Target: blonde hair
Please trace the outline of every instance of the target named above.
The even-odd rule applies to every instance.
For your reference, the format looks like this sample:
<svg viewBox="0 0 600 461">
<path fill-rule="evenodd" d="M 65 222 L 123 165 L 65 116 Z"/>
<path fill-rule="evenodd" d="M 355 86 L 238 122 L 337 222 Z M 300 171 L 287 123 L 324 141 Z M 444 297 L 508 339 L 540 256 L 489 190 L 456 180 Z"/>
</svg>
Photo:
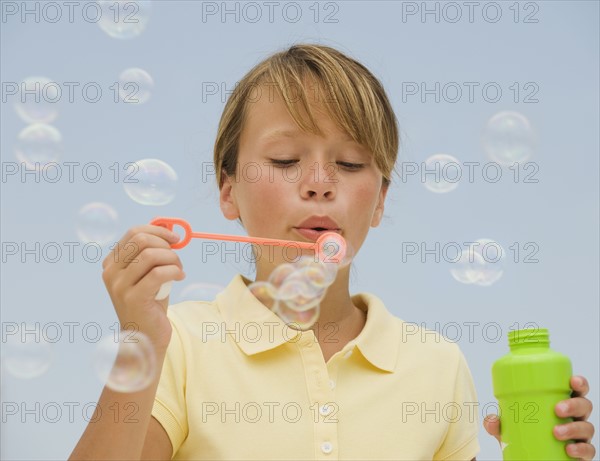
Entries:
<svg viewBox="0 0 600 461">
<path fill-rule="evenodd" d="M 317 135 L 324 135 L 317 125 L 309 104 L 305 84 L 309 79 L 318 83 L 318 101 L 323 103 L 329 117 L 355 141 L 369 149 L 373 155 L 374 162 L 382 173 L 382 184 L 389 185 L 396 162 L 399 144 L 399 135 L 396 117 L 382 85 L 365 66 L 335 49 L 324 45 L 310 44 L 296 44 L 286 50 L 274 54 L 261 62 L 248 72 L 237 85 L 226 103 L 219 124 L 214 149 L 214 162 L 218 187 L 221 188 L 224 180 L 223 172 L 235 178 L 240 137 L 253 90 L 265 83 L 273 84 L 285 103 L 289 113 L 302 130 Z M 310 120 L 305 120 L 296 106 L 298 101 Z M 296 95 L 289 95 L 289 87 L 294 87 Z"/>
</svg>

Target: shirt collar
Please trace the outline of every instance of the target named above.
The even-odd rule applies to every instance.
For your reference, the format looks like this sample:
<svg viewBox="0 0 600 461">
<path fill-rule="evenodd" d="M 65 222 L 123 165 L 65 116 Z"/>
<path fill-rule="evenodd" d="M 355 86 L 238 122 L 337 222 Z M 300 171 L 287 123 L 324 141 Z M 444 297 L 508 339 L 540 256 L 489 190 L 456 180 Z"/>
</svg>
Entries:
<svg viewBox="0 0 600 461">
<path fill-rule="evenodd" d="M 223 317 L 226 327 L 232 338 L 244 353 L 251 355 L 272 349 L 286 342 L 296 342 L 302 332 L 287 326 L 283 320 L 255 298 L 247 287 L 252 281 L 237 273 L 226 288 L 217 295 L 217 306 Z M 384 303 L 376 296 L 370 293 L 358 293 L 351 297 L 354 304 L 367 312 L 367 319 L 362 331 L 348 343 L 356 345 L 364 357 L 373 365 L 382 370 L 391 372 L 395 370 L 401 336 L 400 323 L 385 307 Z"/>
</svg>

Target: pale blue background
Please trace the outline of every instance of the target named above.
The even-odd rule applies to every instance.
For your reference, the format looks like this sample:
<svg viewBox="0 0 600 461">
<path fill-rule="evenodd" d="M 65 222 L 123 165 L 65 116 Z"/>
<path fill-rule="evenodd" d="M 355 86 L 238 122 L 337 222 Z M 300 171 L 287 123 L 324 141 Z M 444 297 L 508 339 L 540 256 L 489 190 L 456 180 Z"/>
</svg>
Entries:
<svg viewBox="0 0 600 461">
<path fill-rule="evenodd" d="M 478 138 L 488 118 L 500 110 L 517 110 L 530 119 L 539 136 L 537 184 L 513 183 L 508 175 L 495 185 L 478 178 L 472 185 L 464 181 L 450 194 L 433 194 L 413 179 L 403 185 L 395 176 L 382 225 L 373 229 L 355 262 L 351 292 L 368 291 L 379 295 L 396 316 L 440 330 L 453 321 L 461 326 L 462 336 L 458 341 L 473 374 L 481 406 L 493 401 L 490 368 L 494 360 L 507 352 L 505 334 L 516 325 L 531 322 L 550 329 L 552 347 L 572 357 L 574 372 L 588 377 L 591 387 L 589 397 L 598 409 L 599 291 L 598 242 L 599 2 L 539 1 L 538 23 L 514 23 L 509 2 L 501 2 L 503 17 L 495 25 L 484 21 L 478 8 L 474 22 L 421 22 L 417 16 L 401 21 L 402 2 L 338 1 L 337 23 L 314 23 L 308 3 L 302 3 L 303 19 L 294 25 L 277 14 L 274 22 L 201 21 L 201 1 L 156 1 L 146 31 L 129 41 L 110 38 L 97 25 L 81 21 L 38 24 L 11 19 L 1 25 L 1 82 L 18 82 L 29 76 L 44 75 L 55 81 L 99 82 L 106 92 L 100 103 L 62 103 L 55 126 L 62 132 L 66 149 L 61 161 L 99 162 L 108 176 L 110 165 L 154 157 L 168 162 L 179 175 L 177 197 L 166 207 L 146 207 L 133 202 L 119 185 L 107 179 L 93 185 L 82 181 L 38 184 L 9 179 L 1 184 L 1 242 L 76 242 L 75 225 L 78 209 L 92 201 L 106 201 L 119 213 L 119 238 L 128 228 L 161 215 L 182 216 L 198 231 L 240 233 L 240 227 L 221 216 L 213 177 L 202 183 L 202 162 L 210 162 L 217 125 L 224 103 L 215 95 L 202 102 L 202 82 L 224 82 L 229 90 L 253 66 L 272 53 L 300 41 L 329 44 L 363 62 L 384 84 L 400 122 L 403 140 L 400 155 L 403 160 L 420 162 L 436 152 L 450 153 L 462 161 L 486 161 Z M 54 264 L 10 257 L 2 266 L 1 291 L 2 322 L 99 322 L 107 335 L 116 318 L 101 278 L 102 265 L 84 262 L 79 252 L 73 264 L 65 258 Z M 480 238 L 496 239 L 506 249 L 514 242 L 536 242 L 540 249 L 537 264 L 506 263 L 503 277 L 491 287 L 458 284 L 449 274 L 449 264 L 411 258 L 402 264 L 398 241 L 434 242 L 471 241 Z M 55 359 L 46 375 L 23 382 L 3 372 L 2 401 L 19 403 L 78 402 L 96 402 L 102 385 L 93 375 L 90 358 L 95 345 L 82 339 L 80 328 L 73 343 L 65 339 L 54 345 Z M 86 425 L 77 409 L 74 423 L 69 422 L 65 411 L 59 423 L 21 421 L 13 416 L 2 427 L 2 459 L 65 459 Z M 415 96 L 402 103 L 402 82 L 430 82 L 499 82 L 505 94 L 498 103 L 486 103 L 477 92 L 475 102 L 422 102 Z M 188 283 L 196 281 L 225 285 L 236 272 L 251 273 L 247 263 L 213 259 L 201 264 L 196 243 L 179 252 L 188 278 L 172 290 L 174 299 Z M 142 67 L 152 75 L 156 84 L 151 99 L 140 107 L 114 103 L 107 88 L 126 67 Z M 9 103 L 1 105 L 1 162 L 16 161 L 13 150 L 18 133 L 24 126 Z M 508 87 L 514 82 L 538 84 L 537 104 L 514 103 Z M 479 460 L 501 459 L 498 443 L 481 428 Z M 481 326 L 497 321 L 504 336 L 495 344 L 484 337 Z M 471 341 L 465 322 L 480 322 Z M 597 409 L 591 417 L 599 433 Z"/>
</svg>

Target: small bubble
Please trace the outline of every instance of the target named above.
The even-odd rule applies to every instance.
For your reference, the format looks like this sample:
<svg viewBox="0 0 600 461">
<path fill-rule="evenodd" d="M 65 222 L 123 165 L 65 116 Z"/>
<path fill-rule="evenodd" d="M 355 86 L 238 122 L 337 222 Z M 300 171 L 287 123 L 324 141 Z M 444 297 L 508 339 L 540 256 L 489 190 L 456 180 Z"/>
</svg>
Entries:
<svg viewBox="0 0 600 461">
<path fill-rule="evenodd" d="M 285 263 L 277 266 L 271 273 L 268 279 L 269 284 L 270 282 L 277 290 L 283 282 L 288 276 L 296 271 L 294 264 L 290 263 Z"/>
<path fill-rule="evenodd" d="M 31 379 L 36 378 L 44 374 L 49 368 L 51 364 L 53 356 L 51 344 L 45 340 L 39 327 L 37 326 L 28 325 L 23 327 L 17 334 L 7 336 L 2 348 L 2 358 L 3 366 L 7 373 L 19 379 Z"/>
<path fill-rule="evenodd" d="M 77 225 L 76 230 L 79 240 L 85 243 L 96 243 L 101 246 L 105 245 L 113 241 L 117 235 L 118 221 L 118 214 L 110 205 L 100 202 L 92 202 L 82 207 L 78 212 Z"/>
<path fill-rule="evenodd" d="M 452 191 L 458 187 L 458 183 L 462 174 L 460 164 L 456 158 L 447 154 L 436 154 L 431 156 L 425 161 L 424 170 L 422 174 L 423 185 L 430 191 L 436 193 L 447 193 Z"/>
<path fill-rule="evenodd" d="M 465 284 L 474 284 L 482 286 L 490 286 L 499 280 L 503 274 L 503 261 L 505 254 L 504 249 L 495 241 L 488 239 L 480 239 L 461 252 L 459 257 L 451 269 L 451 273 L 455 280 Z"/>
<path fill-rule="evenodd" d="M 136 0 L 100 0 L 96 2 L 101 8 L 101 16 L 98 22 L 99 27 L 108 35 L 113 38 L 120 39 L 130 39 L 138 36 L 143 32 L 147 25 L 152 8 L 151 1 Z"/>
<path fill-rule="evenodd" d="M 474 251 L 481 255 L 484 262 L 483 266 L 479 269 L 479 276 L 475 283 L 481 286 L 490 286 L 497 282 L 503 275 L 503 264 L 505 257 L 505 251 L 499 243 L 490 239 L 479 239 L 475 242 L 480 244 L 475 247 Z"/>
<path fill-rule="evenodd" d="M 303 310 L 308 306 L 320 301 L 324 293 L 324 289 L 317 289 L 306 280 L 301 272 L 297 272 L 288 277 L 277 291 L 277 299 L 279 300 L 286 301 L 290 307 Z"/>
<path fill-rule="evenodd" d="M 290 306 L 287 301 L 282 301 L 278 304 L 277 313 L 282 320 L 291 328 L 299 330 L 307 330 L 318 320 L 320 312 L 320 304 L 317 303 L 304 310 L 298 310 L 297 308 Z"/>
<path fill-rule="evenodd" d="M 488 157 L 493 161 L 505 166 L 510 166 L 517 162 L 524 162 L 530 158 L 534 153 L 536 141 L 534 132 L 530 122 L 525 116 L 517 112 L 511 111 L 504 111 L 496 114 L 487 122 L 482 135 L 482 141 L 483 147 Z"/>
<path fill-rule="evenodd" d="M 255 298 L 268 308 L 272 310 L 276 307 L 277 302 L 276 289 L 271 283 L 262 281 L 257 281 L 248 285 L 248 288 Z"/>
<path fill-rule="evenodd" d="M 333 283 L 336 277 L 338 269 L 338 264 L 333 262 L 324 262 L 318 259 L 318 257 L 303 256 L 293 265 L 299 269 L 306 269 L 307 276 L 311 284 L 317 287 L 322 288 L 327 287 Z"/>
<path fill-rule="evenodd" d="M 40 123 L 36 123 L 27 126 L 19 133 L 15 150 L 16 158 L 21 162 L 26 164 L 28 168 L 42 170 L 49 162 L 56 162 L 61 156 L 63 151 L 62 136 L 59 130 L 50 125 Z"/>
<path fill-rule="evenodd" d="M 61 90 L 57 83 L 46 77 L 28 77 L 21 82 L 19 88 L 20 92 L 18 101 L 14 105 L 16 112 L 23 121 L 29 124 L 34 123 L 42 123 L 46 124 L 54 122 L 58 116 L 58 104 L 62 97 Z"/>
<path fill-rule="evenodd" d="M 93 364 L 98 376 L 107 387 L 118 392 L 136 392 L 145 389 L 155 379 L 157 370 L 155 353 L 151 341 L 146 335 L 139 331 L 121 330 L 117 342 L 112 335 L 103 338 L 97 343 L 94 353 Z"/>
<path fill-rule="evenodd" d="M 338 270 L 349 265 L 352 261 L 355 255 L 354 249 L 350 243 L 337 233 L 331 232 L 327 236 L 320 244 L 320 246 L 317 250 L 318 259 L 326 265 L 333 264 L 337 265 Z"/>
<path fill-rule="evenodd" d="M 463 249 L 458 257 L 457 261 L 452 263 L 451 274 L 456 281 L 466 284 L 471 284 L 478 280 L 480 268 L 485 264 L 483 258 L 469 247 L 468 249 Z"/>
<path fill-rule="evenodd" d="M 169 164 L 157 159 L 144 159 L 136 162 L 128 167 L 128 173 L 131 177 L 131 182 L 124 183 L 124 188 L 128 196 L 137 203 L 150 206 L 161 206 L 171 203 L 175 196 L 175 191 L 178 179 L 177 174 Z"/>
<path fill-rule="evenodd" d="M 138 68 L 130 68 L 123 71 L 119 77 L 119 95 L 122 101 L 126 103 L 139 104 L 143 104 L 150 98 L 152 90 L 154 86 L 154 82 L 149 73 L 142 69 Z"/>
</svg>

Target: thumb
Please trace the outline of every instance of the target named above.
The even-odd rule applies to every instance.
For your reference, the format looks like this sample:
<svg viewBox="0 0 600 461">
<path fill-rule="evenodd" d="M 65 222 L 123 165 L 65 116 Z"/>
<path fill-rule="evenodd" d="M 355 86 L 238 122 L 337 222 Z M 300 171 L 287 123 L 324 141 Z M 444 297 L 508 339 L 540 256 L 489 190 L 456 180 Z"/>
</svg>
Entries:
<svg viewBox="0 0 600 461">
<path fill-rule="evenodd" d="M 488 415 L 484 418 L 483 425 L 487 432 L 498 440 L 499 444 L 501 442 L 500 435 L 500 420 L 498 416 L 494 414 L 490 414 L 492 415 Z"/>
</svg>

